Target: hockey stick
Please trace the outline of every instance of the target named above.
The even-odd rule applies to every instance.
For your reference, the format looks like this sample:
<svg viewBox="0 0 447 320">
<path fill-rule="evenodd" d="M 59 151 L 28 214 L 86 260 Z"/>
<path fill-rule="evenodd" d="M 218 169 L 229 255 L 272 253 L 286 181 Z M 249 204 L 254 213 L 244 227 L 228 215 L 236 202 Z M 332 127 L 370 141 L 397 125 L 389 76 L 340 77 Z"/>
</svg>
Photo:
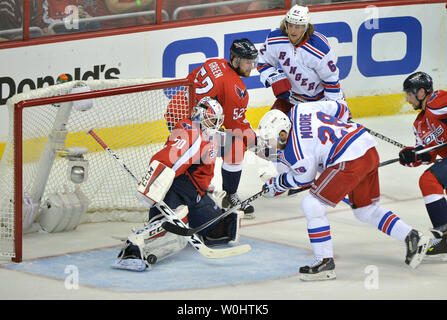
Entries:
<svg viewBox="0 0 447 320">
<path fill-rule="evenodd" d="M 447 147 L 447 142 L 438 145 L 426 148 L 416 151 L 415 152 L 416 155 L 422 154 L 436 150 L 446 147 Z M 392 159 L 384 162 L 379 165 L 380 166 L 382 166 L 399 161 L 399 158 L 395 158 L 397 159 Z"/>
<path fill-rule="evenodd" d="M 253 201 L 268 192 L 268 189 L 265 188 L 260 191 L 237 205 L 230 208 L 224 212 L 220 215 L 212 219 L 193 229 L 189 228 L 184 228 L 169 222 L 163 222 L 162 227 L 169 232 L 174 233 L 181 236 L 190 236 L 199 232 L 211 225 L 221 220 L 229 215 L 234 212 L 241 207 Z"/>
<path fill-rule="evenodd" d="M 390 143 L 402 149 L 406 147 L 406 146 L 390 138 L 383 135 L 368 128 L 361 124 L 357 123 L 358 124 L 362 126 L 365 130 L 373 136 Z M 352 123 L 354 123 L 353 121 Z"/>
<path fill-rule="evenodd" d="M 193 229 L 187 228 L 183 228 L 168 222 L 165 222 L 161 225 L 164 229 L 176 234 L 183 236 L 190 236 L 194 234 L 219 221 L 235 211 L 239 208 L 245 204 L 247 204 L 263 195 L 269 191 L 265 188 L 260 191 L 249 198 L 243 201 L 239 204 L 229 209 L 220 215 Z M 294 193 L 298 193 L 309 189 L 311 186 L 299 189 Z"/>
<path fill-rule="evenodd" d="M 202 255 L 207 258 L 224 258 L 242 254 L 251 250 L 251 246 L 248 244 L 222 249 L 214 249 L 207 247 L 198 236 L 194 234 L 188 237 L 188 242 Z M 105 143 L 92 129 L 86 134 L 88 134 L 103 147 L 120 166 L 138 183 L 139 181 L 129 168 L 125 164 Z M 177 217 L 174 211 L 162 201 L 154 204 L 157 208 L 171 223 L 180 227 L 187 228 L 183 221 Z"/>
<path fill-rule="evenodd" d="M 307 188 L 297 189 L 290 189 L 288 192 L 288 196 L 290 196 L 305 190 L 309 189 L 311 187 L 305 187 Z M 392 159 L 380 163 L 379 166 L 380 167 L 385 166 L 392 163 L 399 161 L 399 159 Z"/>
<path fill-rule="evenodd" d="M 385 161 L 380 163 L 379 166 L 380 167 L 386 166 L 386 165 L 394 163 L 400 160 L 399 159 L 398 157 L 397 159 L 393 159 Z"/>
</svg>

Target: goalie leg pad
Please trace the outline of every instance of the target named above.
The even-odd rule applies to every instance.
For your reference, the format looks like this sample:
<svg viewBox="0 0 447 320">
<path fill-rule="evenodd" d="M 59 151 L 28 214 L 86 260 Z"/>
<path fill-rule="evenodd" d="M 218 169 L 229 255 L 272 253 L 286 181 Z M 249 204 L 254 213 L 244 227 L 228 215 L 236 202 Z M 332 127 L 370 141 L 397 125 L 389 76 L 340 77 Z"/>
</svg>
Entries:
<svg viewBox="0 0 447 320">
<path fill-rule="evenodd" d="M 243 211 L 236 211 L 225 218 L 216 225 L 210 229 L 208 231 L 204 237 L 204 241 L 206 245 L 211 246 L 230 244 L 234 244 L 238 242 L 239 238 L 240 221 L 244 214 Z"/>
<path fill-rule="evenodd" d="M 241 216 L 242 216 L 239 211 L 237 213 L 233 213 L 228 216 L 219 222 L 215 223 L 201 231 L 198 234 L 203 237 L 206 245 L 220 245 L 227 244 L 230 242 L 237 242 Z M 211 197 L 206 194 L 202 198 L 198 204 L 192 207 L 189 216 L 188 216 L 191 229 L 197 227 L 218 216 L 222 213 L 222 209 L 213 201 Z"/>
<path fill-rule="evenodd" d="M 149 224 L 129 236 L 118 256 L 112 265 L 112 268 L 122 269 L 134 271 L 144 271 L 148 265 L 162 260 L 169 256 L 178 252 L 184 248 L 188 243 L 187 238 L 173 234 L 167 233 L 162 227 L 162 223 L 167 219 L 160 217 L 154 217 Z M 185 206 L 181 206 L 174 210 L 176 214 L 184 223 L 188 223 L 188 208 Z"/>
</svg>

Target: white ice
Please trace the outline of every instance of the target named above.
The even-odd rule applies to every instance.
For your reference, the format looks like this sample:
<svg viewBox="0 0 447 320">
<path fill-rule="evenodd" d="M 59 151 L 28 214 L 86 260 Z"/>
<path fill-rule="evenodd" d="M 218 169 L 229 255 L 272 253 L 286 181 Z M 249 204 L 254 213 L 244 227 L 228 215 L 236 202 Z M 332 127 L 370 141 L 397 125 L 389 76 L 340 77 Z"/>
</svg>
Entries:
<svg viewBox="0 0 447 320">
<path fill-rule="evenodd" d="M 447 278 L 445 274 L 447 261 L 424 261 L 415 271 L 404 263 L 405 246 L 374 228 L 356 220 L 348 206 L 342 203 L 333 209 L 328 209 L 335 254 L 337 279 L 323 282 L 302 282 L 297 275 L 289 277 L 234 286 L 189 290 L 150 292 L 120 292 L 80 285 L 78 289 L 68 290 L 62 281 L 0 267 L 0 299 L 148 299 L 152 300 L 203 299 L 267 299 L 271 300 L 330 299 L 447 299 Z M 241 235 L 303 249 L 311 252 L 306 227 L 306 221 L 300 209 L 300 202 L 305 192 L 294 197 L 273 199 L 263 198 L 255 201 L 256 219 L 243 221 Z M 119 241 L 110 236 L 117 235 L 125 236 L 136 223 L 108 222 L 81 224 L 76 231 L 56 234 L 29 234 L 24 237 L 24 260 L 119 245 Z M 428 230 L 431 226 L 418 185 L 419 176 L 428 167 L 406 168 L 396 163 L 380 168 L 381 204 L 395 213 L 404 221 L 427 235 L 431 235 Z M 415 144 L 411 126 L 416 114 L 356 119 L 360 123 L 406 145 Z M 259 191 L 262 183 L 258 176 L 267 168 L 266 163 L 249 153 L 246 162 L 239 191 L 241 198 L 246 198 Z M 399 149 L 394 145 L 378 140 L 378 150 L 382 161 L 397 157 Z M 216 171 L 215 185 L 220 188 L 219 166 Z M 251 266 L 255 270 L 263 266 L 263 257 L 259 255 L 259 264 Z M 123 271 L 123 282 L 128 274 Z"/>
</svg>

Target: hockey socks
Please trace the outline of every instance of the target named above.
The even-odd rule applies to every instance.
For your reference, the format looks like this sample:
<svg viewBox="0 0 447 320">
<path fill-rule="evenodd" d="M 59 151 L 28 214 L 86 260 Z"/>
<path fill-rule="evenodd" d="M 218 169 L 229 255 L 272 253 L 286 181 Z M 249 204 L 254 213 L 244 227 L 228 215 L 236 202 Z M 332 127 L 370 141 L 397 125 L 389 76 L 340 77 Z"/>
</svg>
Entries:
<svg viewBox="0 0 447 320">
<path fill-rule="evenodd" d="M 443 196 L 441 199 L 428 203 L 425 204 L 430 219 L 434 228 L 447 224 L 447 202 L 446 200 Z"/>
<path fill-rule="evenodd" d="M 301 206 L 307 220 L 307 226 L 309 238 L 315 257 L 318 259 L 333 257 L 333 246 L 330 231 L 329 221 L 325 213 L 326 204 L 324 204 L 314 196 L 312 194 L 308 194 L 303 200 Z"/>
<path fill-rule="evenodd" d="M 357 219 L 363 222 L 371 224 L 379 230 L 401 242 L 404 242 L 406 237 L 412 229 L 411 227 L 404 222 L 395 214 L 393 212 L 374 204 L 368 206 L 360 208 L 354 209 L 354 213 Z"/>
<path fill-rule="evenodd" d="M 223 165 L 221 170 L 222 176 L 222 186 L 223 190 L 227 192 L 227 194 L 234 194 L 237 192 L 241 177 L 242 172 L 241 167 L 242 166 L 234 166 L 234 169 L 238 169 L 235 171 L 229 171 L 233 169 L 233 166 L 229 166 L 227 165 L 225 170 L 224 165 Z"/>
<path fill-rule="evenodd" d="M 314 252 L 315 258 L 322 258 L 333 257 L 333 247 L 329 223 L 322 226 L 310 228 L 308 223 L 308 233 L 310 242 Z"/>
</svg>

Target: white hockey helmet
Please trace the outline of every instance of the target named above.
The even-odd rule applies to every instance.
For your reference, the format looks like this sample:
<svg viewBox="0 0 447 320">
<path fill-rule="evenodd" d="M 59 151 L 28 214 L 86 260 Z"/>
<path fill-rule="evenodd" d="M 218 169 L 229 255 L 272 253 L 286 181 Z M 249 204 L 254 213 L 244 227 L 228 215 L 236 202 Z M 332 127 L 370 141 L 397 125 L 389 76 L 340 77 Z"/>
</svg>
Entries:
<svg viewBox="0 0 447 320">
<path fill-rule="evenodd" d="M 216 133 L 221 127 L 223 123 L 224 119 L 224 113 L 223 108 L 217 100 L 207 96 L 201 99 L 195 107 L 191 119 L 200 123 L 202 131 L 204 131 L 209 135 Z"/>
<path fill-rule="evenodd" d="M 292 124 L 289 118 L 286 114 L 279 110 L 274 109 L 267 112 L 261 119 L 259 123 L 258 130 L 259 137 L 270 147 L 276 147 L 276 142 L 279 141 L 280 132 L 285 131 L 288 135 L 291 129 Z"/>
<path fill-rule="evenodd" d="M 291 24 L 300 25 L 305 25 L 307 26 L 310 21 L 309 9 L 307 7 L 296 5 L 294 5 L 287 13 L 285 17 L 285 21 Z"/>
</svg>

